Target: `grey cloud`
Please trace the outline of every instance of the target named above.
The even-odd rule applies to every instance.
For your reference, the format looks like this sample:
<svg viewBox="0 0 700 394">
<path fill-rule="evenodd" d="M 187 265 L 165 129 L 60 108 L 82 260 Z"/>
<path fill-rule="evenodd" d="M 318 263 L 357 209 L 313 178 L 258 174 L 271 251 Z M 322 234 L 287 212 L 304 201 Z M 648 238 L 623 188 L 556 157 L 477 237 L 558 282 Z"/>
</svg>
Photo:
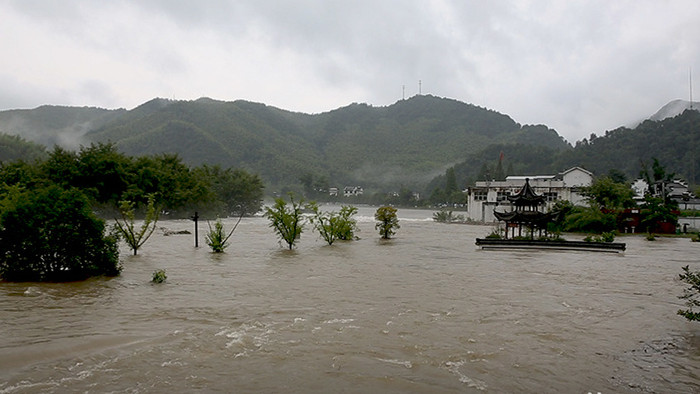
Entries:
<svg viewBox="0 0 700 394">
<path fill-rule="evenodd" d="M 400 98 L 403 84 L 408 96 L 418 92 L 418 80 L 423 80 L 423 92 L 458 99 L 506 113 L 521 123 L 545 123 L 572 141 L 648 116 L 670 100 L 687 95 L 687 68 L 700 69 L 700 51 L 694 38 L 700 36 L 700 3 L 690 0 L 669 2 L 605 1 L 573 2 L 551 1 L 490 2 L 440 0 L 290 1 L 189 1 L 157 0 L 105 2 L 72 0 L 59 2 L 31 0 L 5 3 L 41 32 L 66 37 L 84 52 L 108 59 L 103 75 L 86 75 L 81 98 L 96 101 L 81 105 L 108 104 L 135 94 L 126 90 L 138 86 L 140 97 L 164 95 L 179 89 L 213 95 L 222 81 L 236 87 L 236 96 L 215 98 L 230 100 L 255 96 L 266 103 L 291 102 L 289 90 L 310 89 L 297 95 L 294 109 L 308 112 L 333 109 L 329 103 L 348 91 L 344 104 L 363 101 L 375 105 L 388 105 Z M 214 74 L 232 68 L 238 77 Z M 0 97 L 0 102 L 15 108 L 11 99 Z M 45 87 L 43 91 L 61 92 L 60 88 Z M 277 72 L 274 78 L 261 73 Z M 134 82 L 123 87 L 125 78 Z M 74 78 L 81 79 L 78 66 Z M 42 102 L 57 96 L 45 95 Z"/>
</svg>

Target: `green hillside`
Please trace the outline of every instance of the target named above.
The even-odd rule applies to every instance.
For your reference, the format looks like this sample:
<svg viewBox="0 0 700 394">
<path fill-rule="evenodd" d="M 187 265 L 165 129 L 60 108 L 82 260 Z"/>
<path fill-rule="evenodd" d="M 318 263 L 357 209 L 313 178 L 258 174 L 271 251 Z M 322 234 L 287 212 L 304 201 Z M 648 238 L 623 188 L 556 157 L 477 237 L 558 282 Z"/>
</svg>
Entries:
<svg viewBox="0 0 700 394">
<path fill-rule="evenodd" d="M 243 168 L 259 174 L 272 186 L 296 185 L 303 176 L 326 180 L 331 186 L 358 185 L 386 191 L 401 185 L 421 188 L 437 173 L 494 143 L 527 143 L 559 150 L 570 147 L 555 131 L 542 126 L 521 126 L 506 115 L 454 100 L 429 96 L 416 96 L 385 107 L 374 107 L 364 104 L 355 104 L 317 115 L 295 113 L 260 104 L 243 101 L 225 102 L 203 98 L 195 101 L 173 101 L 157 99 L 122 114 L 86 135 L 91 141 L 112 141 L 127 154 L 176 152 L 189 164 L 211 163 Z"/>
<path fill-rule="evenodd" d="M 587 169 L 598 176 L 608 174 L 612 171 L 623 174 L 630 180 L 638 178 L 643 164 L 650 166 L 655 157 L 670 171 L 696 186 L 700 181 L 700 111 L 686 111 L 679 115 L 659 121 L 647 120 L 633 129 L 621 128 L 606 132 L 601 136 L 594 135 L 577 142 L 575 147 L 562 150 L 540 144 L 537 146 L 524 143 L 493 144 L 476 153 L 470 154 L 453 168 L 459 185 L 468 185 L 478 180 L 497 179 L 499 157 L 503 152 L 502 175 L 525 175 L 554 174 L 574 166 L 579 166 Z M 445 175 L 441 174 L 431 180 L 425 191 L 429 193 L 436 188 L 444 187 Z"/>
<path fill-rule="evenodd" d="M 45 158 L 47 155 L 46 150 L 44 146 L 33 142 L 28 141 L 18 136 L 0 133 L 0 163 L 10 162 L 20 160 L 30 163 L 36 160 Z"/>
<path fill-rule="evenodd" d="M 692 184 L 698 184 L 700 180 L 700 113 L 696 110 L 686 110 L 682 114 L 659 121 L 646 120 L 634 129 L 620 128 L 607 132 L 602 136 L 591 135 L 591 137 L 578 142 L 571 154 L 559 156 L 554 164 L 559 167 L 566 167 L 576 163 L 597 174 L 603 174 L 613 169 L 623 172 L 629 177 L 638 177 L 642 162 L 650 166 L 653 158 L 657 158 L 669 170 L 684 178 Z"/>
<path fill-rule="evenodd" d="M 90 107 L 43 106 L 33 109 L 0 111 L 0 133 L 17 135 L 29 140 L 49 147 L 56 145 L 68 148 L 77 148 L 83 141 L 83 136 L 89 131 L 99 127 L 114 118 L 126 112 L 126 110 L 112 110 Z"/>
</svg>

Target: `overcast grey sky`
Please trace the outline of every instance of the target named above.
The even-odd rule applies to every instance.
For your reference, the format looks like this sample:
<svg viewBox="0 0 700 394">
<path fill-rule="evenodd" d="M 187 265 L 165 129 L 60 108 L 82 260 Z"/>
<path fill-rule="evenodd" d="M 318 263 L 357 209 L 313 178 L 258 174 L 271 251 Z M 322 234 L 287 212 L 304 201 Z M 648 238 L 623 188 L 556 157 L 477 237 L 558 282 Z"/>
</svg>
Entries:
<svg viewBox="0 0 700 394">
<path fill-rule="evenodd" d="M 689 98 L 689 73 L 692 68 L 700 80 L 700 0 L 651 1 L 635 0 L 570 1 L 350 0 L 241 0 L 235 1 L 195 0 L 86 1 L 76 0 L 0 0 L 0 109 L 32 108 L 46 104 L 130 109 L 155 97 L 190 100 L 205 96 L 225 101 L 244 99 L 306 113 L 322 113 L 355 102 L 385 107 L 403 98 L 416 94 L 422 80 L 422 93 L 451 98 L 496 110 L 523 124 L 547 124 L 571 142 L 646 118 L 672 99 Z"/>
</svg>

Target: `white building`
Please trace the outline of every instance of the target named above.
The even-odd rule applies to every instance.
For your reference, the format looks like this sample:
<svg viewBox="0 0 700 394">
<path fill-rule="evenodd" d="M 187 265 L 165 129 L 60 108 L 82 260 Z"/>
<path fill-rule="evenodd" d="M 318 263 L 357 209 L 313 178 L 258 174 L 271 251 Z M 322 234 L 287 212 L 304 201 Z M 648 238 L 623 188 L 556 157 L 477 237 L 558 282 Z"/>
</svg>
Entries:
<svg viewBox="0 0 700 394">
<path fill-rule="evenodd" d="M 474 187 L 467 188 L 467 215 L 470 220 L 485 222 L 497 222 L 493 212 L 495 208 L 500 212 L 513 210 L 512 205 L 506 196 L 518 193 L 527 179 L 536 193 L 546 197 L 547 204 L 546 210 L 560 200 L 566 200 L 576 205 L 587 205 L 587 201 L 581 193 L 581 188 L 593 184 L 593 173 L 579 167 L 574 167 L 556 175 L 508 176 L 505 181 L 482 181 L 476 182 Z"/>
<path fill-rule="evenodd" d="M 677 179 L 670 181 L 659 181 L 653 184 L 651 189 L 644 179 L 637 179 L 632 185 L 635 195 L 635 199 L 639 205 L 644 204 L 644 196 L 648 191 L 652 196 L 659 197 L 664 195 L 678 203 L 678 210 L 700 210 L 700 199 L 691 191 L 687 182 Z"/>
<path fill-rule="evenodd" d="M 344 189 L 344 196 L 346 197 L 363 195 L 364 191 L 362 187 L 360 186 L 346 186 Z"/>
</svg>

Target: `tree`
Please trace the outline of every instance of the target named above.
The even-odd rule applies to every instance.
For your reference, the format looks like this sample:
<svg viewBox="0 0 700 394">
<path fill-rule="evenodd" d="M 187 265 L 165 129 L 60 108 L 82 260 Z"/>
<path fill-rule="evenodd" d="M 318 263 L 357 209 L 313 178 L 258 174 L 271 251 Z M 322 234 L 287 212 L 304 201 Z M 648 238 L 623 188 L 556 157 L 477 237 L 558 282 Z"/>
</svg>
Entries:
<svg viewBox="0 0 700 394">
<path fill-rule="evenodd" d="M 302 233 L 304 224 L 302 213 L 303 203 L 303 199 L 298 202 L 294 202 L 294 195 L 291 193 L 289 194 L 290 202 L 289 206 L 284 199 L 280 198 L 275 199 L 275 204 L 271 207 L 265 207 L 265 217 L 270 220 L 270 227 L 272 227 L 280 238 L 280 243 L 283 241 L 287 243 L 289 250 L 292 250 Z"/>
<path fill-rule="evenodd" d="M 65 190 L 53 184 L 48 187 L 29 191 L 14 187 L 4 190 L 0 205 L 0 278 L 9 281 L 72 281 L 100 275 L 115 276 L 120 273 L 119 256 L 116 237 L 105 233 L 105 222 L 96 217 L 90 208 L 89 199 L 80 191 L 76 189 Z"/>
<path fill-rule="evenodd" d="M 374 225 L 376 230 L 377 228 L 382 239 L 388 239 L 397 232 L 395 231 L 400 228 L 397 215 L 397 209 L 393 207 L 389 206 L 384 206 L 377 209 L 375 213 L 375 219 L 378 222 Z"/>
<path fill-rule="evenodd" d="M 649 186 L 649 190 L 645 193 L 644 202 L 641 211 L 641 224 L 649 232 L 653 232 L 662 230 L 663 223 L 669 223 L 671 228 L 674 228 L 677 221 L 677 213 L 678 203 L 670 198 L 670 192 L 665 186 L 666 182 L 671 181 L 675 175 L 674 173 L 667 173 L 665 169 L 655 157 L 653 161 L 651 174 L 643 162 L 641 174 Z"/>
<path fill-rule="evenodd" d="M 334 212 L 321 212 L 317 204 L 312 203 L 308 206 L 314 213 L 310 220 L 314 227 L 325 241 L 331 246 L 336 239 L 346 240 L 350 240 L 354 238 L 355 231 L 357 231 L 356 222 L 352 217 L 357 211 L 357 208 L 350 206 L 342 206 L 340 213 Z"/>
<path fill-rule="evenodd" d="M 589 207 L 575 207 L 566 217 L 564 227 L 566 231 L 575 231 L 599 233 L 614 231 L 617 226 L 616 214 L 603 212 L 600 205 L 593 201 Z"/>
<path fill-rule="evenodd" d="M 445 184 L 445 195 L 449 195 L 460 190 L 457 185 L 455 171 L 454 167 L 451 167 L 446 170 L 445 179 L 446 177 Z"/>
<path fill-rule="evenodd" d="M 144 220 L 139 230 L 135 230 L 135 204 L 131 201 L 121 201 L 119 209 L 121 216 L 121 221 L 115 217 L 115 226 L 119 233 L 124 239 L 133 251 L 136 256 L 139 248 L 148 240 L 155 230 L 159 215 L 159 211 L 155 205 L 155 196 L 152 194 L 148 196 L 148 203 Z"/>
<path fill-rule="evenodd" d="M 241 213 L 236 223 L 230 232 L 226 235 L 222 221 L 218 218 L 216 221 L 213 228 L 208 221 L 209 231 L 206 236 L 206 241 L 214 253 L 223 253 L 225 249 L 229 246 L 228 241 L 239 224 L 242 219 L 243 214 Z"/>
<path fill-rule="evenodd" d="M 682 316 L 691 321 L 700 321 L 700 313 L 693 310 L 694 307 L 700 307 L 700 272 L 691 272 L 688 265 L 682 268 L 685 273 L 679 274 L 679 279 L 690 286 L 684 289 L 684 294 L 678 297 L 686 300 L 686 306 L 689 308 L 684 310 L 682 309 L 678 310 L 677 313 Z"/>
<path fill-rule="evenodd" d="M 215 166 L 204 165 L 196 170 L 197 176 L 206 180 L 212 193 L 211 198 L 211 203 L 220 207 L 216 210 L 220 213 L 227 216 L 232 215 L 252 215 L 258 212 L 262 209 L 263 192 L 264 188 L 262 181 L 258 175 L 251 174 L 243 170 L 230 168 L 224 169 L 217 165 Z"/>
<path fill-rule="evenodd" d="M 342 240 L 352 240 L 356 238 L 355 233 L 359 231 L 356 220 L 352 217 L 359 211 L 356 207 L 352 206 L 345 206 L 341 206 L 339 214 L 338 226 L 336 228 L 337 239 Z"/>
<path fill-rule="evenodd" d="M 665 203 L 663 197 L 654 197 L 648 194 L 645 196 L 644 203 L 640 211 L 641 217 L 641 225 L 649 232 L 658 232 L 662 230 L 662 223 L 670 223 L 674 228 L 678 220 L 678 217 L 676 209 L 678 208 L 678 203 L 670 200 Z"/>
<path fill-rule="evenodd" d="M 617 183 L 610 177 L 604 176 L 595 180 L 592 185 L 583 188 L 583 194 L 587 197 L 590 202 L 594 202 L 601 207 L 610 210 L 615 210 L 633 207 L 636 205 L 633 199 L 634 193 L 632 189 L 627 185 L 623 183 Z"/>
</svg>

